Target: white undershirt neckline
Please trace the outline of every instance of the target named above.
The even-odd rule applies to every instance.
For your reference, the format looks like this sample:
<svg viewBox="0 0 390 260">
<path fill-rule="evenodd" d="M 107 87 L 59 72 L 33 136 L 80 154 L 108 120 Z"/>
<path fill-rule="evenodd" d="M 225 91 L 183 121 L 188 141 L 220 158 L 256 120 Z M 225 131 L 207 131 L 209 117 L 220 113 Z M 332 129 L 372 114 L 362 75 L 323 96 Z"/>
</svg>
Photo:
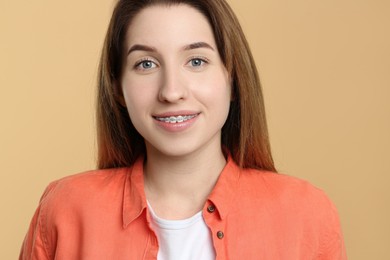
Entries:
<svg viewBox="0 0 390 260">
<path fill-rule="evenodd" d="M 180 220 L 169 220 L 161 218 L 157 216 L 148 201 L 148 208 L 151 214 L 151 220 L 152 227 L 155 232 L 159 242 L 158 260 L 196 260 L 200 259 L 205 260 L 215 260 L 215 253 L 212 240 L 211 233 L 204 220 L 201 211 L 189 218 Z"/>
</svg>

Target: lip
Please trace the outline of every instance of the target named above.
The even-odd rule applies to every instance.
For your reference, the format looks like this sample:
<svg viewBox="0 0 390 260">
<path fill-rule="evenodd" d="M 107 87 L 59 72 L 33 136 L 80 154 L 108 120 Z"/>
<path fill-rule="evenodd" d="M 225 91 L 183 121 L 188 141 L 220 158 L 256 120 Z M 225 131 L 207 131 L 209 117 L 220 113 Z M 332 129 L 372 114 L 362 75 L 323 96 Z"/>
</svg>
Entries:
<svg viewBox="0 0 390 260">
<path fill-rule="evenodd" d="M 195 124 L 198 119 L 198 118 L 201 113 L 200 112 L 185 110 L 181 110 L 183 111 L 174 111 L 155 114 L 152 116 L 157 126 L 164 130 L 168 132 L 175 133 L 184 131 L 188 129 Z M 170 117 L 173 116 L 195 116 L 192 118 L 182 122 L 172 123 L 158 120 L 157 118 L 160 117 Z"/>
</svg>

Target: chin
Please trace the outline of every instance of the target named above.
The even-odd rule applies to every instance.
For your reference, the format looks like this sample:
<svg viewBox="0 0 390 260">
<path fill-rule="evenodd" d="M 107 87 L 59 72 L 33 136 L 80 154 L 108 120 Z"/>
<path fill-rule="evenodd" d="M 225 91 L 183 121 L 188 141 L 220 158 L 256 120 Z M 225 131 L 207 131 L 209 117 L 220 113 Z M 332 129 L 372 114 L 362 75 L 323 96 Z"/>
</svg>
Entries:
<svg viewBox="0 0 390 260">
<path fill-rule="evenodd" d="M 154 143 L 154 144 L 150 142 L 146 144 L 147 152 L 158 156 L 169 157 L 184 157 L 193 154 L 197 151 L 201 149 L 202 145 L 192 142 L 190 141 L 195 141 L 193 137 L 192 140 L 180 140 L 180 142 L 176 142 L 172 140 L 169 142 L 158 142 Z"/>
<path fill-rule="evenodd" d="M 173 147 L 166 147 L 159 149 L 155 147 L 153 148 L 155 153 L 156 154 L 160 154 L 161 156 L 174 157 L 183 157 L 191 154 L 197 150 L 198 149 L 191 149 L 190 147 L 186 146 L 180 147 L 177 146 Z"/>
<path fill-rule="evenodd" d="M 164 138 L 156 139 L 157 138 L 150 139 L 151 143 L 146 141 L 147 152 L 158 156 L 169 157 L 184 157 L 188 156 L 195 155 L 199 152 L 203 151 L 207 153 L 207 151 L 210 152 L 221 147 L 220 138 L 220 131 L 215 134 L 210 136 L 203 136 L 191 135 L 186 137 L 180 138 L 172 138 L 168 139 Z"/>
</svg>

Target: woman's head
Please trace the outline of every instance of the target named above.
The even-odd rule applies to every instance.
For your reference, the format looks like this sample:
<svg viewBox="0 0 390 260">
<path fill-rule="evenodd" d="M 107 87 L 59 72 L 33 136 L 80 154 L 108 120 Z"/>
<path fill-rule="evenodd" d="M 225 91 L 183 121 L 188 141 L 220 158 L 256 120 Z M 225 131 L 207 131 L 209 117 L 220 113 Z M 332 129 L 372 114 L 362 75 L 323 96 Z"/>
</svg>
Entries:
<svg viewBox="0 0 390 260">
<path fill-rule="evenodd" d="M 168 6 L 156 5 L 143 9 L 132 20 L 128 27 L 123 46 L 125 51 L 119 83 L 122 91 L 123 99 L 122 103 L 126 106 L 130 119 L 134 127 L 144 140 L 148 159 L 153 156 L 166 157 L 194 158 L 194 154 L 221 155 L 221 130 L 226 120 L 229 110 L 231 98 L 231 86 L 228 73 L 220 57 L 211 27 L 204 15 L 188 5 L 180 4 Z"/>
<path fill-rule="evenodd" d="M 202 14 L 209 24 L 214 37 L 217 51 L 230 79 L 231 89 L 231 98 L 229 115 L 222 129 L 222 143 L 230 152 L 234 160 L 243 167 L 250 167 L 274 170 L 268 139 L 262 95 L 258 75 L 249 48 L 239 24 L 234 14 L 224 0 L 152 0 L 148 1 L 132 0 L 123 0 L 118 2 L 113 14 L 106 37 L 100 63 L 99 78 L 97 121 L 98 125 L 98 164 L 99 168 L 126 166 L 131 165 L 139 155 L 145 153 L 145 143 L 143 138 L 134 127 L 124 103 L 122 88 L 122 76 L 127 57 L 126 35 L 135 17 L 144 9 L 153 6 L 165 6 L 186 5 L 195 9 Z M 153 23 L 153 16 L 149 19 Z"/>
</svg>

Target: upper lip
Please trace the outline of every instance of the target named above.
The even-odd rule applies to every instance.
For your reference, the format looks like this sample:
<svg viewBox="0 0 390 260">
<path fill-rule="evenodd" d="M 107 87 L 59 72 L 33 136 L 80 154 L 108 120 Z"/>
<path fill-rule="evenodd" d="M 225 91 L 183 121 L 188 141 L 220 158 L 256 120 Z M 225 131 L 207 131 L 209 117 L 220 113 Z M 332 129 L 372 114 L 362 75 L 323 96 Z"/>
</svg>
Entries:
<svg viewBox="0 0 390 260">
<path fill-rule="evenodd" d="M 155 114 L 153 114 L 153 117 L 159 117 L 159 118 L 175 116 L 183 116 L 196 115 L 200 113 L 200 112 L 188 110 L 182 110 L 180 111 L 171 111 Z"/>
</svg>

